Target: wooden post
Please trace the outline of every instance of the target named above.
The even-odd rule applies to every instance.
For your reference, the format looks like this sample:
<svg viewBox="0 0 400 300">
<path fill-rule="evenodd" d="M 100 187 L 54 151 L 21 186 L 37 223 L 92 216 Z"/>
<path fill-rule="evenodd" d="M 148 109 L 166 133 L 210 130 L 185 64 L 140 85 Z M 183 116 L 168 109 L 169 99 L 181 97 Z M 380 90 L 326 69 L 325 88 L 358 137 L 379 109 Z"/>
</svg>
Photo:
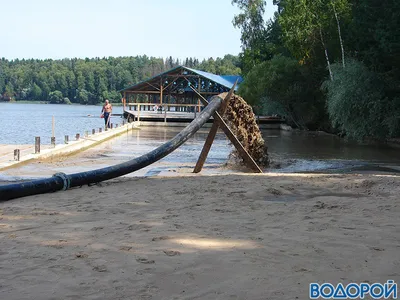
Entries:
<svg viewBox="0 0 400 300">
<path fill-rule="evenodd" d="M 41 153 L 40 152 L 40 137 L 35 137 L 35 154 Z"/>
<path fill-rule="evenodd" d="M 206 140 L 200 155 L 195 167 L 194 172 L 194 173 L 198 173 L 201 171 L 209 152 L 218 130 L 220 123 L 214 118 L 213 124 L 206 139 Z M 223 101 L 219 109 L 219 113 L 220 112 L 222 116 L 225 112 L 228 105 L 230 99 L 233 93 L 233 92 L 236 85 L 235 83 L 233 87 Z"/>
<path fill-rule="evenodd" d="M 76 140 L 79 140 L 80 138 L 80 134 L 78 132 L 76 135 Z"/>
<path fill-rule="evenodd" d="M 263 173 L 259 166 L 257 164 L 246 150 L 227 125 L 218 112 L 215 112 L 214 117 L 214 122 L 217 120 L 219 123 L 220 128 L 221 128 L 232 143 L 238 151 L 240 155 L 243 159 L 247 166 L 251 169 L 259 173 Z M 205 106 L 208 105 L 208 101 L 201 95 L 200 95 L 196 89 L 192 88 L 193 91 L 198 94 L 198 95 Z"/>
<path fill-rule="evenodd" d="M 55 120 L 53 115 L 52 117 L 52 137 L 56 136 L 55 135 Z"/>
<path fill-rule="evenodd" d="M 15 149 L 14 152 L 14 160 L 16 161 L 20 161 L 20 149 Z"/>
<path fill-rule="evenodd" d="M 92 134 L 93 136 L 96 132 L 95 129 L 92 129 Z"/>
<path fill-rule="evenodd" d="M 69 140 L 69 136 L 67 135 L 65 135 L 64 138 L 64 143 L 67 144 L 68 144 Z"/>
<path fill-rule="evenodd" d="M 115 124 L 111 123 L 111 129 L 113 129 L 113 125 Z"/>
<path fill-rule="evenodd" d="M 160 105 L 163 104 L 163 87 L 162 76 L 160 79 Z"/>
<path fill-rule="evenodd" d="M 198 85 L 199 83 L 198 89 L 200 95 L 201 93 L 201 79 L 199 76 L 199 80 Z M 198 105 L 200 103 L 200 99 L 198 97 Z M 198 107 L 195 107 L 195 111 L 197 108 Z"/>
<path fill-rule="evenodd" d="M 52 147 L 55 147 L 56 145 L 56 139 L 53 135 L 53 137 L 51 137 L 51 143 Z"/>
<path fill-rule="evenodd" d="M 167 110 L 165 106 L 164 107 L 164 123 L 168 122 L 167 121 Z"/>
<path fill-rule="evenodd" d="M 138 104 L 138 108 L 137 121 L 140 121 L 140 104 Z"/>
</svg>

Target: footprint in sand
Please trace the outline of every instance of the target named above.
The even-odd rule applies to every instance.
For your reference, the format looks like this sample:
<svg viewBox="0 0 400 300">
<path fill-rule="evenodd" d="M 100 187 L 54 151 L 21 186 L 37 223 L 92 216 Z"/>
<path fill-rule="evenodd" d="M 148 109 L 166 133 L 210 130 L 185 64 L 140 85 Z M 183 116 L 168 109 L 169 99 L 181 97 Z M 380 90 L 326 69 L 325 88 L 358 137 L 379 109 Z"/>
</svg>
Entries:
<svg viewBox="0 0 400 300">
<path fill-rule="evenodd" d="M 174 225 L 176 229 L 180 229 L 184 228 L 184 226 L 179 224 L 174 224 Z"/>
<path fill-rule="evenodd" d="M 127 227 L 127 229 L 131 231 L 134 230 L 138 230 L 148 232 L 152 227 L 152 226 L 144 224 L 132 224 Z"/>
<path fill-rule="evenodd" d="M 88 254 L 84 253 L 77 253 L 75 254 L 76 258 L 88 258 Z"/>
<path fill-rule="evenodd" d="M 162 251 L 168 256 L 179 256 L 181 253 L 179 251 L 167 250 Z"/>
<path fill-rule="evenodd" d="M 282 195 L 282 192 L 276 189 L 272 188 L 267 188 L 267 191 L 270 193 L 274 195 Z"/>
<path fill-rule="evenodd" d="M 92 231 L 96 231 L 104 229 L 104 227 L 100 227 L 102 226 L 98 227 L 94 227 L 90 230 Z"/>
<path fill-rule="evenodd" d="M 130 246 L 122 246 L 118 249 L 122 251 L 127 251 L 127 252 L 131 250 L 133 248 Z"/>
<path fill-rule="evenodd" d="M 154 269 L 150 268 L 144 268 L 146 269 L 138 270 L 136 273 L 136 274 L 141 275 L 147 274 L 151 273 Z"/>
<path fill-rule="evenodd" d="M 161 237 L 156 237 L 152 238 L 152 241 L 160 241 L 172 239 L 172 237 L 166 236 L 159 236 Z"/>
<path fill-rule="evenodd" d="M 179 215 L 173 214 L 172 215 L 168 215 L 161 218 L 164 219 L 164 220 L 174 218 L 179 217 Z"/>
<path fill-rule="evenodd" d="M 107 269 L 105 265 L 101 265 L 93 267 L 93 270 L 99 272 L 107 272 Z"/>
<path fill-rule="evenodd" d="M 154 260 L 150 260 L 146 258 L 141 257 L 137 257 L 136 260 L 137 262 L 145 264 L 154 264 L 155 262 Z"/>
</svg>

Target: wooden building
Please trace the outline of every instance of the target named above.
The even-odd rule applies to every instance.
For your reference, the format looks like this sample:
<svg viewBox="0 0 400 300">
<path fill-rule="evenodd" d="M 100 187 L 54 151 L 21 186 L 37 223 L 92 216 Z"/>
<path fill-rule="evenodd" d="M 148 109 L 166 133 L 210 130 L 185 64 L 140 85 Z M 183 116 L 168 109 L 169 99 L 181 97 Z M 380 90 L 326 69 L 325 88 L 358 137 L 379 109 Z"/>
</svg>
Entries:
<svg viewBox="0 0 400 300">
<path fill-rule="evenodd" d="M 242 77 L 237 75 L 217 75 L 210 73 L 193 69 L 183 66 L 179 66 L 170 70 L 155 76 L 147 80 L 126 88 L 120 91 L 123 96 L 124 113 L 125 117 L 135 120 L 150 121 L 160 121 L 169 122 L 190 121 L 202 110 L 203 106 L 197 95 L 192 89 L 196 89 L 203 97 L 208 98 L 230 90 L 236 81 L 238 81 L 238 85 L 243 81 Z"/>
</svg>

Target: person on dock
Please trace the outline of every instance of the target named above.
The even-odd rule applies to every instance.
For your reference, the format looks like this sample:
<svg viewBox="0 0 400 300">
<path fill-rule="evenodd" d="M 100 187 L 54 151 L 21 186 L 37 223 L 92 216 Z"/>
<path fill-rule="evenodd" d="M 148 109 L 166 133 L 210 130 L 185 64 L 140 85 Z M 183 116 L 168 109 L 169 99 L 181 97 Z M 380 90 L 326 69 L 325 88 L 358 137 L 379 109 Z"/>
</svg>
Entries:
<svg viewBox="0 0 400 300">
<path fill-rule="evenodd" d="M 108 98 L 107 100 L 106 98 L 105 103 L 102 108 L 101 115 L 102 116 L 104 117 L 105 125 L 106 128 L 110 128 L 111 127 L 110 120 L 110 116 L 112 112 L 112 105 L 110 104 Z"/>
</svg>

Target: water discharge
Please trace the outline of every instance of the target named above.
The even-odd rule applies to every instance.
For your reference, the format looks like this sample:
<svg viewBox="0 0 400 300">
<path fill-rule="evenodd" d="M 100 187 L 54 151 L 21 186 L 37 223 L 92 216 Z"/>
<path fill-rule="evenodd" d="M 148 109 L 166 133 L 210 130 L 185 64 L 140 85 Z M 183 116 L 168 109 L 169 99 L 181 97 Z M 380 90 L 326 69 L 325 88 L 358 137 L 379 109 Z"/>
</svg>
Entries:
<svg viewBox="0 0 400 300">
<path fill-rule="evenodd" d="M 364 146 L 345 141 L 335 136 L 323 133 L 271 130 L 261 130 L 268 146 L 271 163 L 271 167 L 263 171 L 284 173 L 295 172 L 345 172 L 361 170 L 365 172 L 370 170 L 391 171 L 400 170 L 400 157 L 397 149 L 373 146 Z M 74 156 L 63 159 L 57 159 L 35 163 L 4 171 L 0 175 L 0 180 L 11 180 L 44 177 L 48 177 L 57 172 L 64 172 L 68 174 L 100 168 L 117 164 L 139 156 L 152 150 L 175 136 L 183 128 L 175 127 L 144 127 L 133 131 Z M 177 174 L 184 175 L 192 171 L 205 141 L 209 128 L 203 128 L 177 150 L 158 162 L 143 169 L 128 175 L 129 176 L 154 176 L 159 175 L 172 176 Z M 229 154 L 233 149 L 228 140 L 223 133 L 219 132 L 216 137 L 203 170 L 201 174 L 222 174 L 234 170 L 229 167 L 223 167 L 227 161 Z"/>
</svg>

